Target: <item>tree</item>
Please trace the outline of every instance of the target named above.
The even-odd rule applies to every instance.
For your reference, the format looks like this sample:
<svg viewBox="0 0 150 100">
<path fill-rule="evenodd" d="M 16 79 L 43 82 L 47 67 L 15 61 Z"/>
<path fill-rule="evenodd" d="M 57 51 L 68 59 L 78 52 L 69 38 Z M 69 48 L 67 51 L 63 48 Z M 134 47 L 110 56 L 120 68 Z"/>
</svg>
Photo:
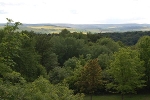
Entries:
<svg viewBox="0 0 150 100">
<path fill-rule="evenodd" d="M 101 66 L 102 70 L 106 69 L 109 65 L 110 64 L 109 60 L 110 61 L 111 58 L 112 60 L 112 54 L 100 54 L 97 59 L 98 59 L 98 61 Z"/>
<path fill-rule="evenodd" d="M 145 79 L 146 77 L 145 81 L 146 79 L 146 84 L 149 90 L 150 90 L 150 36 L 144 36 L 142 37 L 138 40 L 137 45 L 140 55 L 140 58 L 143 62 L 144 60 L 144 66 L 146 70 L 145 71 L 146 76 Z"/>
<path fill-rule="evenodd" d="M 98 86 L 102 84 L 102 77 L 101 72 L 102 72 L 101 68 L 98 63 L 98 60 L 96 59 L 92 59 L 94 60 L 89 60 L 88 63 L 83 67 L 85 68 L 81 71 L 81 75 L 78 82 L 77 80 L 77 83 L 76 83 L 78 87 L 79 87 L 81 92 L 85 92 L 91 94 L 91 100 L 92 100 L 92 95 L 96 90 L 98 87 Z"/>
<path fill-rule="evenodd" d="M 0 50 L 0 56 L 1 56 L 5 59 L 3 60 L 5 64 L 11 67 L 12 67 L 16 64 L 15 63 L 13 60 L 14 58 L 19 56 L 18 53 L 21 49 L 21 45 L 22 45 L 21 41 L 25 38 L 26 38 L 26 35 L 22 34 L 20 34 L 17 32 L 15 32 L 19 25 L 21 25 L 21 23 L 19 22 L 12 23 L 13 21 L 12 19 L 8 19 L 7 17 L 7 21 L 8 21 L 3 30 L 3 33 L 0 33 L 2 37 L 1 36 L 0 47 L 1 47 Z"/>
<path fill-rule="evenodd" d="M 119 47 L 119 44 L 112 39 L 110 38 L 100 38 L 102 39 L 98 39 L 97 42 L 99 45 L 105 46 L 112 52 L 118 51 Z"/>
<path fill-rule="evenodd" d="M 41 70 L 42 71 L 41 69 L 45 70 L 45 68 L 39 63 L 40 59 L 40 55 L 38 54 L 37 53 L 35 49 L 35 40 L 33 38 L 28 37 L 24 38 L 21 42 L 22 43 L 20 52 L 18 53 L 19 57 L 15 58 L 14 60 L 16 64 L 15 68 L 13 69 L 21 73 L 26 80 L 28 81 L 32 81 L 36 79 L 37 77 L 38 79 L 38 76 L 42 75 L 41 72 L 42 74 Z M 44 77 L 46 76 L 44 75 L 43 75 Z"/>
<path fill-rule="evenodd" d="M 69 33 L 70 35 L 70 31 L 66 29 L 63 29 L 59 34 L 64 37 L 66 37 Z"/>
<path fill-rule="evenodd" d="M 21 73 L 22 76 L 28 81 L 32 81 L 34 80 L 44 72 L 44 67 L 42 68 L 39 63 L 39 59 L 40 57 L 35 50 L 35 43 L 34 39 L 29 37 L 25 34 L 24 33 L 16 32 L 16 29 L 18 29 L 18 25 L 20 25 L 20 22 L 11 23 L 14 22 L 10 19 L 6 19 L 8 20 L 7 24 L 4 28 L 4 30 L 3 32 L 5 33 L 2 39 L 1 38 L 0 47 L 0 57 L 2 57 L 4 58 L 2 62 L 7 66 L 9 67 L 14 71 Z M 39 69 L 43 69 L 41 73 Z"/>
<path fill-rule="evenodd" d="M 47 80 L 41 76 L 33 82 L 26 85 L 25 88 L 25 94 L 26 92 L 25 99 L 28 100 L 44 100 L 42 99 L 47 100 L 83 100 L 83 95 L 78 95 L 80 94 L 73 95 L 73 91 L 71 90 L 69 90 L 69 88 L 63 84 L 59 84 L 55 85 L 52 84 Z"/>
<path fill-rule="evenodd" d="M 14 33 L 18 28 L 19 30 L 18 26 L 23 24 L 19 22 L 12 23 L 14 22 L 12 19 L 6 18 L 8 22 L 7 23 L 4 28 L 5 32 L 11 34 L 9 33 Z"/>
<path fill-rule="evenodd" d="M 49 72 L 49 71 L 58 66 L 58 62 L 57 55 L 56 54 L 52 52 L 52 42 L 51 44 L 50 39 L 51 37 L 49 35 L 45 34 L 38 34 L 35 36 L 36 42 L 36 46 L 35 44 L 36 50 L 41 57 L 40 59 L 40 63 L 46 68 L 47 72 L 48 74 Z"/>
<path fill-rule="evenodd" d="M 82 49 L 84 46 L 84 41 L 79 39 L 76 39 L 72 37 L 68 37 L 64 38 L 64 37 L 55 36 L 51 38 L 50 42 L 52 43 L 53 51 L 57 56 L 58 54 L 58 62 L 60 65 L 61 67 L 64 63 L 64 62 L 70 58 L 75 57 L 73 56 L 78 57 L 80 57 L 78 56 L 82 53 Z"/>
<path fill-rule="evenodd" d="M 99 55 L 104 54 L 111 54 L 111 52 L 109 48 L 108 47 L 96 44 L 93 44 L 95 45 L 88 47 L 92 50 L 89 51 L 92 53 L 92 57 L 93 59 L 98 57 Z"/>
<path fill-rule="evenodd" d="M 80 58 L 73 57 L 68 59 L 64 64 L 65 69 L 67 69 L 67 73 L 69 73 L 69 76 L 66 78 L 65 78 L 63 82 L 68 84 L 70 89 L 73 89 L 74 91 L 74 93 L 78 93 L 80 91 L 76 84 L 74 84 L 78 81 L 81 74 L 81 72 L 83 68 L 83 67 L 86 63 L 87 62 L 86 59 L 83 58 L 83 56 L 78 57 Z"/>
<path fill-rule="evenodd" d="M 81 94 L 78 94 L 74 95 L 72 90 L 68 90 L 70 89 L 66 86 L 67 85 L 61 84 L 54 85 L 52 84 L 47 80 L 41 76 L 33 82 L 29 82 L 22 85 L 23 84 L 18 84 L 12 85 L 10 82 L 9 85 L 7 81 L 7 83 L 4 83 L 0 78 L 0 99 L 3 100 L 44 100 L 42 99 L 47 100 L 83 100 L 83 96 L 85 95 Z"/>
<path fill-rule="evenodd" d="M 68 90 L 70 89 L 65 84 L 53 85 L 46 79 L 42 77 L 47 77 L 47 74 L 45 68 L 39 63 L 40 61 L 40 57 L 37 53 L 35 47 L 35 41 L 33 37 L 23 33 L 21 32 L 16 32 L 16 29 L 18 29 L 18 25 L 20 25 L 20 21 L 14 24 L 12 20 L 7 18 L 8 22 L 7 24 L 2 31 L 0 30 L 0 58 L 0 99 L 5 100 L 42 100 L 40 99 L 49 100 L 74 100 L 78 99 L 79 100 L 83 100 L 83 95 L 74 95 L 72 90 Z M 50 52 L 50 57 L 55 58 L 53 57 L 57 57 L 54 53 Z M 47 63 L 44 62 L 45 66 L 47 64 L 48 67 L 50 65 L 46 62 Z M 46 43 L 42 48 L 45 48 L 43 47 L 48 45 Z M 60 73 L 64 71 L 63 69 L 59 71 L 61 72 Z M 50 49 L 48 48 L 45 50 L 48 51 Z M 49 53 L 47 52 L 43 55 L 45 55 Z M 29 81 L 33 81 L 34 82 L 29 82 Z"/>
<path fill-rule="evenodd" d="M 54 84 L 57 84 L 62 82 L 65 78 L 69 76 L 70 72 L 69 74 L 67 71 L 68 70 L 63 67 L 56 67 L 54 68 L 49 72 L 50 82 Z"/>
<path fill-rule="evenodd" d="M 129 93 L 129 92 L 133 93 L 135 92 L 137 88 L 142 88 L 140 87 L 144 86 L 144 80 L 142 80 L 142 78 L 144 75 L 144 67 L 142 66 L 143 62 L 138 58 L 138 52 L 134 50 L 128 49 L 130 48 L 124 49 L 126 48 L 122 48 L 117 52 L 115 52 L 114 57 L 114 61 L 113 59 L 108 70 L 107 71 L 110 76 L 111 77 L 113 77 L 109 80 L 111 80 L 110 83 L 107 84 L 107 89 L 111 89 L 117 91 L 115 92 L 121 93 L 122 97 L 122 100 L 125 98 L 123 97 L 125 93 Z"/>
<path fill-rule="evenodd" d="M 97 40 L 96 43 L 90 43 L 89 41 L 89 45 L 86 49 L 86 50 L 90 49 L 91 50 L 87 53 L 91 54 L 93 59 L 96 58 L 101 55 L 105 54 L 110 55 L 115 52 L 118 51 L 119 47 L 120 47 L 118 43 L 109 38 L 101 38 Z"/>
</svg>

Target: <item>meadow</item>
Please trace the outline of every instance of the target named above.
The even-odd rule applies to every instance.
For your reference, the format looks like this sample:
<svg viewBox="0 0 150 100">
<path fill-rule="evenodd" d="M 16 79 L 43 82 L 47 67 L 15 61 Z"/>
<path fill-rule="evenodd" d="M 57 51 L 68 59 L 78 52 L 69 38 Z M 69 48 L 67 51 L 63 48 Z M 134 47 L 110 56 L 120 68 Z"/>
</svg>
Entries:
<svg viewBox="0 0 150 100">
<path fill-rule="evenodd" d="M 37 33 L 47 33 L 45 34 L 54 33 L 58 33 L 62 31 L 60 30 L 66 29 L 72 32 L 72 31 L 76 30 L 75 29 L 67 27 L 56 26 L 52 26 L 50 25 L 46 26 L 42 25 L 44 26 L 40 25 L 42 26 L 22 26 L 18 29 L 23 30 L 31 31 L 31 30 Z"/>
<path fill-rule="evenodd" d="M 144 94 L 140 95 L 126 95 L 124 96 L 124 100 L 150 100 L 150 94 Z M 93 96 L 93 100 L 121 100 L 121 95 L 102 95 L 100 96 Z M 90 96 L 85 96 L 84 100 L 90 100 Z"/>
</svg>

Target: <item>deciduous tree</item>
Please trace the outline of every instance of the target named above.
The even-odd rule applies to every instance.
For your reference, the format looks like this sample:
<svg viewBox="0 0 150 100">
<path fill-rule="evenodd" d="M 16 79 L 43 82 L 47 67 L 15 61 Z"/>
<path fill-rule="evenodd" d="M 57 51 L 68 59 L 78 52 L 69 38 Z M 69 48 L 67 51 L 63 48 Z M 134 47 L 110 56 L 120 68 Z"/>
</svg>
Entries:
<svg viewBox="0 0 150 100">
<path fill-rule="evenodd" d="M 146 70 L 145 71 L 146 76 L 145 74 L 146 77 L 145 78 L 148 89 L 150 90 L 150 36 L 144 36 L 140 38 L 137 44 L 138 49 L 140 54 L 140 58 L 143 62 L 144 60 L 144 66 Z"/>
<path fill-rule="evenodd" d="M 79 87 L 81 92 L 85 92 L 91 94 L 91 100 L 92 100 L 92 95 L 96 90 L 98 87 L 98 86 L 102 84 L 102 77 L 101 73 L 102 71 L 100 65 L 98 64 L 98 60 L 96 59 L 92 59 L 94 60 L 89 60 L 87 64 L 85 65 L 83 70 L 81 71 L 81 75 L 78 82 L 76 83 L 78 87 Z"/>
<path fill-rule="evenodd" d="M 114 91 L 122 94 L 122 100 L 123 100 L 123 95 L 126 93 L 130 93 L 130 92 L 134 93 L 135 92 L 137 88 L 142 88 L 140 87 L 144 86 L 144 80 L 142 80 L 142 78 L 144 75 L 144 67 L 142 66 L 143 62 L 138 58 L 138 52 L 134 50 L 128 49 L 130 48 L 124 49 L 126 48 L 121 48 L 119 51 L 114 54 L 114 60 L 112 60 L 112 61 L 108 70 L 107 69 L 108 74 L 112 77 L 111 82 L 107 84 L 107 88 L 109 89 L 116 90 Z"/>
</svg>

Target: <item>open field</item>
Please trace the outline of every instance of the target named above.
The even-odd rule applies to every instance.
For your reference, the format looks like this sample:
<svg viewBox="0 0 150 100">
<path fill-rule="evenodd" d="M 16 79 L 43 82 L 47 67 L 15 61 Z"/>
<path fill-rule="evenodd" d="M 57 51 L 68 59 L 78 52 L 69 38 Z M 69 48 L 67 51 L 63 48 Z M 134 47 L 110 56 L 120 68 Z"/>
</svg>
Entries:
<svg viewBox="0 0 150 100">
<path fill-rule="evenodd" d="M 0 26 L 0 29 L 4 28 L 4 26 Z"/>
<path fill-rule="evenodd" d="M 68 26 L 63 26 L 49 25 L 41 25 L 35 26 L 37 25 L 29 26 L 31 25 L 27 26 L 20 26 L 19 28 L 20 30 L 24 30 L 31 31 L 31 30 L 37 33 L 44 33 L 49 34 L 50 33 L 54 33 L 58 34 L 59 33 L 64 29 L 66 29 L 70 31 L 71 32 L 81 32 L 86 33 L 89 31 L 85 32 L 84 30 L 70 27 Z"/>
<path fill-rule="evenodd" d="M 150 94 L 144 94 L 146 95 L 142 94 L 144 95 L 125 95 L 124 100 L 150 100 Z M 121 100 L 121 95 L 102 95 L 100 96 L 93 96 L 93 100 Z M 85 96 L 85 99 L 83 100 L 90 100 L 90 96 Z"/>
<path fill-rule="evenodd" d="M 61 28 L 61 30 L 65 28 L 68 29 L 73 29 L 71 28 L 64 27 L 56 26 L 28 26 L 29 28 L 38 29 L 56 29 L 60 30 Z"/>
<path fill-rule="evenodd" d="M 58 33 L 62 31 L 60 30 L 66 29 L 70 31 L 71 32 L 81 32 L 85 33 L 89 32 L 94 33 L 100 33 L 115 32 L 119 32 L 134 31 L 150 31 L 150 26 L 146 26 L 146 28 L 144 25 L 142 26 L 143 25 L 139 26 L 134 26 L 130 25 L 132 26 L 128 25 L 130 26 L 122 25 L 74 25 L 68 24 L 56 25 L 58 24 L 54 25 L 48 25 L 39 24 L 35 25 L 28 25 L 22 26 L 21 25 L 20 30 L 24 30 L 31 31 L 31 30 L 37 33 L 47 33 L 45 34 L 54 33 Z"/>
<path fill-rule="evenodd" d="M 42 25 L 38 26 L 34 25 L 36 26 L 23 26 L 19 27 L 20 30 L 24 30 L 31 31 L 31 30 L 37 33 L 47 33 L 45 34 L 54 33 L 58 33 L 62 31 L 60 30 L 66 29 L 72 32 L 74 32 L 76 29 L 68 27 L 55 26 L 51 25 L 53 26 L 50 25 L 46 26 Z"/>
</svg>

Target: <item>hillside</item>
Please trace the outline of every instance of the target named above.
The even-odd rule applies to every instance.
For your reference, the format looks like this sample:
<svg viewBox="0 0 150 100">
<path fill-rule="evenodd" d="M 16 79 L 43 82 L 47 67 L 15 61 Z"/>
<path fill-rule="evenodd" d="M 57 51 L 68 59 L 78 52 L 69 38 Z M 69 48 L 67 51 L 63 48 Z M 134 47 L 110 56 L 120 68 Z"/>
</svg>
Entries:
<svg viewBox="0 0 150 100">
<path fill-rule="evenodd" d="M 45 34 L 54 33 L 58 33 L 63 29 L 67 29 L 72 32 L 79 32 L 88 33 L 86 32 L 99 33 L 114 32 L 118 32 L 135 31 L 150 31 L 150 24 L 24 24 L 18 28 L 20 28 L 20 30 L 35 31 L 37 33 L 47 33 Z M 4 25 L 5 24 L 0 24 L 0 28 L 2 28 Z"/>
</svg>

